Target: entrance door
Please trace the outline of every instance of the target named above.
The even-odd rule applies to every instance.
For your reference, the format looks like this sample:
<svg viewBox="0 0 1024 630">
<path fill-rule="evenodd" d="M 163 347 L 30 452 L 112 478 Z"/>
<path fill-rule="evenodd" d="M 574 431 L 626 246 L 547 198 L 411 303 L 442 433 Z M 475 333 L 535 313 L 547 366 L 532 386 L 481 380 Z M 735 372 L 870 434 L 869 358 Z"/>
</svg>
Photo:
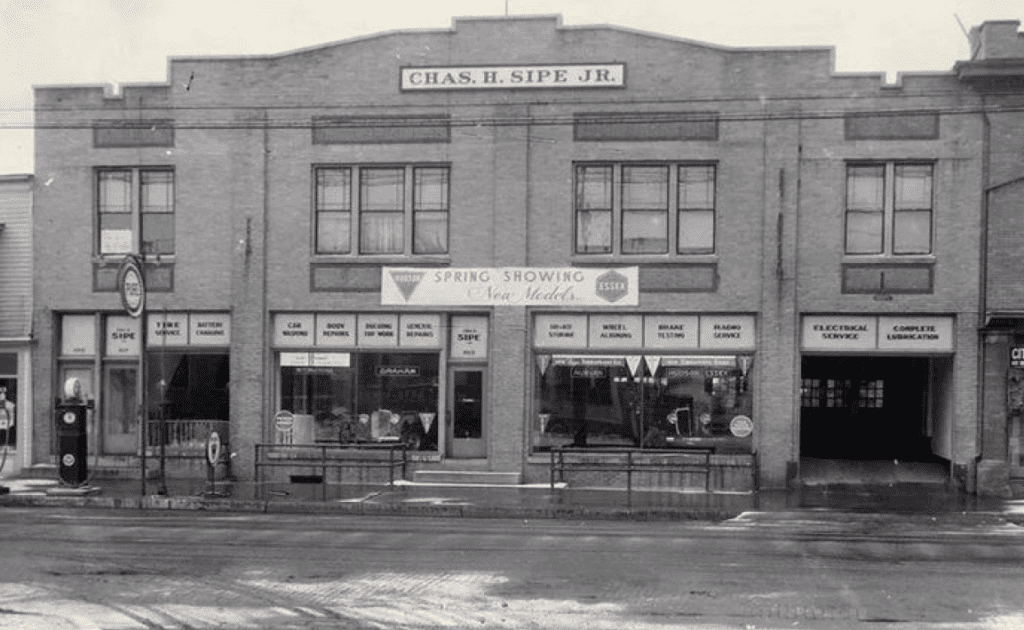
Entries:
<svg viewBox="0 0 1024 630">
<path fill-rule="evenodd" d="M 451 446 L 449 456 L 456 458 L 485 458 L 487 454 L 484 415 L 484 368 L 452 368 L 450 371 L 449 386 Z"/>
<path fill-rule="evenodd" d="M 104 454 L 134 454 L 138 452 L 139 439 L 138 430 L 137 375 L 139 369 L 135 366 L 107 365 L 105 369 L 106 394 L 104 398 L 102 422 L 103 426 L 102 437 Z"/>
</svg>

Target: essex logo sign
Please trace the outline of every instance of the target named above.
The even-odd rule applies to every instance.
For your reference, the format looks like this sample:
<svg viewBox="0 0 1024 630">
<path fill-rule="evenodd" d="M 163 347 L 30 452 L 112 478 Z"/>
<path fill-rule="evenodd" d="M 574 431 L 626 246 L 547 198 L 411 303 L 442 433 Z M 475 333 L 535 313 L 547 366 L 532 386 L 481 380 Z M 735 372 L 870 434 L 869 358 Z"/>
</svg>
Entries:
<svg viewBox="0 0 1024 630">
<path fill-rule="evenodd" d="M 595 293 L 598 297 L 607 301 L 607 302 L 614 303 L 627 295 L 629 287 L 629 281 L 627 277 L 615 270 L 611 270 L 601 275 L 596 279 Z"/>
<path fill-rule="evenodd" d="M 381 305 L 491 306 L 549 306 L 556 307 L 617 306 L 635 306 L 639 304 L 637 267 L 625 267 L 612 269 L 565 267 L 436 268 L 437 269 L 386 267 L 381 270 Z"/>
</svg>

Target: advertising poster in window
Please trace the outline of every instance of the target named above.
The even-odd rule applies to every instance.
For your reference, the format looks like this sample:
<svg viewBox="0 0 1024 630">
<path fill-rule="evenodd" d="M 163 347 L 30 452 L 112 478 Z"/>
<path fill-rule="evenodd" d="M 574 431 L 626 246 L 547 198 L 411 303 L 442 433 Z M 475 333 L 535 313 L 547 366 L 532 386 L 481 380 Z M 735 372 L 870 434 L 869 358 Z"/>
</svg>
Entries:
<svg viewBox="0 0 1024 630">
<path fill-rule="evenodd" d="M 126 316 L 111 316 L 107 318 L 105 357 L 139 357 L 141 345 L 140 332 L 140 320 Z"/>
</svg>

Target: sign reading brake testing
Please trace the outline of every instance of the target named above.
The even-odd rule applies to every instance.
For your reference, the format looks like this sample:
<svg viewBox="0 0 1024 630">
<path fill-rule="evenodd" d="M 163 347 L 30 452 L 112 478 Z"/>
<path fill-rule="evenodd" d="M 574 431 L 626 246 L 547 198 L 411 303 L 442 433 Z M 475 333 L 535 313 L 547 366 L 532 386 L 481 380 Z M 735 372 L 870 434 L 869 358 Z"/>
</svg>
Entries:
<svg viewBox="0 0 1024 630">
<path fill-rule="evenodd" d="M 514 267 L 494 268 L 432 269 L 396 267 L 382 267 L 381 305 L 483 306 L 551 306 L 568 307 L 591 306 L 638 306 L 638 267 L 606 269 L 596 268 L 528 268 Z"/>
<path fill-rule="evenodd" d="M 576 88 L 620 88 L 625 86 L 625 63 L 606 64 L 575 64 L 507 66 L 462 66 L 406 67 L 401 69 L 401 91 L 423 90 L 498 89 Z"/>
</svg>

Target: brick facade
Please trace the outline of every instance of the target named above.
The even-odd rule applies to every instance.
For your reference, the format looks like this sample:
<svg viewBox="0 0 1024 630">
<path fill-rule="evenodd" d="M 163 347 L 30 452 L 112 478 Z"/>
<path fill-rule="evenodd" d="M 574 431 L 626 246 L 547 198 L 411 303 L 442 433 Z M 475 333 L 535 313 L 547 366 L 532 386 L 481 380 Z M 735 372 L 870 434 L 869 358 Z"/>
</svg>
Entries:
<svg viewBox="0 0 1024 630">
<path fill-rule="evenodd" d="M 954 352 L 942 354 L 955 383 L 943 446 L 947 461 L 963 470 L 968 487 L 978 449 L 977 382 L 983 128 L 977 95 L 952 74 L 904 75 L 899 85 L 885 85 L 882 75 L 836 75 L 832 50 L 822 48 L 732 49 L 619 28 L 562 27 L 556 17 L 458 20 L 449 31 L 388 33 L 269 57 L 172 58 L 167 85 L 125 86 L 116 97 L 90 86 L 36 88 L 36 161 L 39 186 L 35 206 L 36 267 L 35 301 L 35 462 L 51 460 L 50 413 L 57 385 L 58 327 L 64 313 L 119 313 L 118 293 L 94 291 L 96 256 L 95 169 L 110 166 L 169 166 L 175 171 L 174 290 L 149 296 L 152 311 L 231 312 L 230 415 L 235 476 L 251 479 L 253 445 L 273 438 L 277 374 L 271 328 L 276 313 L 385 312 L 379 293 L 350 283 L 379 277 L 380 266 L 417 264 L 429 268 L 641 266 L 639 307 L 602 309 L 618 313 L 752 315 L 756 332 L 751 388 L 760 484 L 765 488 L 784 488 L 800 470 L 801 319 L 806 315 L 936 315 L 953 319 Z M 716 168 L 715 253 L 691 255 L 574 255 L 573 164 L 580 163 L 712 163 Z M 313 253 L 312 172 L 317 165 L 440 164 L 451 165 L 450 252 L 431 256 L 326 256 Z M 866 161 L 916 161 L 935 165 L 931 253 L 906 259 L 876 258 L 868 262 L 893 265 L 913 263 L 928 269 L 933 282 L 926 292 L 843 293 L 844 265 L 862 260 L 844 254 L 846 164 Z M 528 307 L 437 307 L 428 312 L 489 314 L 490 354 L 487 370 L 487 469 L 543 480 L 543 459 L 529 455 L 535 358 L 531 346 L 533 314 L 549 310 Z M 400 91 L 401 67 L 611 63 L 626 64 L 626 84 L 616 88 Z M 309 132 L 314 116 L 450 116 L 452 137 L 445 143 L 315 144 Z M 592 113 L 633 115 L 715 113 L 718 138 L 659 141 L 574 141 L 573 116 Z M 934 112 L 939 122 L 937 138 L 848 140 L 843 122 L 848 113 Z M 93 123 L 141 119 L 173 120 L 174 147 L 94 148 Z M 316 290 L 319 272 L 345 278 L 332 290 Z M 423 467 L 447 464 L 443 450 Z M 710 268 L 714 283 L 701 288 L 700 279 Z"/>
</svg>

